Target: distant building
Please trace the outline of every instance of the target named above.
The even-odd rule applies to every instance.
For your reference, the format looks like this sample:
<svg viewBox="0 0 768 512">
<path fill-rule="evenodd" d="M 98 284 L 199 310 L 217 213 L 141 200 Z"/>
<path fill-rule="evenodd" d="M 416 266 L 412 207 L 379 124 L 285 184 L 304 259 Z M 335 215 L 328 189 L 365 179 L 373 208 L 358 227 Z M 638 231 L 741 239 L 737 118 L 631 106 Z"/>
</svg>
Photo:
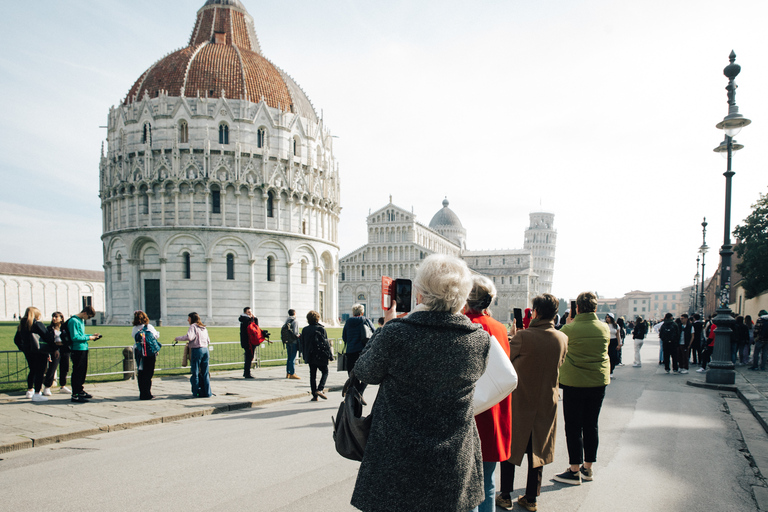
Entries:
<svg viewBox="0 0 768 512">
<path fill-rule="evenodd" d="M 369 215 L 366 220 L 368 228 L 368 243 L 340 259 L 339 294 L 339 307 L 343 321 L 349 316 L 353 304 L 360 303 L 366 306 L 366 315 L 374 317 L 383 315 L 381 304 L 381 277 L 385 275 L 394 278 L 413 278 L 420 261 L 432 253 L 448 254 L 463 258 L 472 270 L 489 277 L 495 283 L 498 293 L 497 298 L 490 308 L 495 318 L 508 323 L 512 318 L 513 308 L 529 308 L 532 300 L 539 293 L 551 291 L 554 268 L 557 231 L 553 228 L 554 214 L 546 212 L 530 213 L 530 226 L 526 229 L 523 249 L 470 251 L 466 249 L 467 234 L 458 217 L 450 208 L 447 199 L 443 201 L 443 206 L 433 217 L 428 227 L 418 222 L 414 213 L 393 204 L 390 197 L 390 203 Z"/>
<path fill-rule="evenodd" d="M 95 271 L 21 264 L 0 262 L 0 320 L 12 322 L 14 314 L 19 318 L 30 305 L 36 307 L 42 312 L 42 322 L 48 323 L 53 312 L 60 311 L 66 318 L 79 312 L 86 306 L 92 306 L 97 313 L 97 321 L 103 321 L 105 298 L 104 273 L 100 271 Z"/>
<path fill-rule="evenodd" d="M 645 319 L 647 318 L 651 309 L 651 293 L 635 290 L 626 294 L 621 298 L 617 300 L 616 307 L 616 314 L 620 317 L 624 317 L 626 321 L 635 320 L 639 315 Z"/>
</svg>

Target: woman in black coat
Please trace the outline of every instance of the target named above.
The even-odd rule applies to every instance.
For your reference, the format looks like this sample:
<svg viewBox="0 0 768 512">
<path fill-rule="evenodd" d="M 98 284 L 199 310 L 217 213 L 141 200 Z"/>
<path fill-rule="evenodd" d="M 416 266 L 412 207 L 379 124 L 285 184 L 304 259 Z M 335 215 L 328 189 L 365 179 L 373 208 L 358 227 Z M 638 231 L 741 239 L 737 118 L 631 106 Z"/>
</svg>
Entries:
<svg viewBox="0 0 768 512">
<path fill-rule="evenodd" d="M 327 338 L 327 334 L 324 328 L 319 322 L 320 316 L 318 312 L 314 311 L 310 311 L 306 317 L 309 325 L 304 328 L 300 336 L 300 341 L 305 359 L 309 365 L 310 371 L 310 382 L 312 398 L 311 401 L 317 401 L 319 397 L 326 400 L 327 398 L 323 391 L 328 375 L 328 362 L 334 360 L 333 355 Z M 317 370 L 321 370 L 321 378 L 319 383 L 316 382 Z"/>
<path fill-rule="evenodd" d="M 434 254 L 422 261 L 413 283 L 419 305 L 405 318 L 395 319 L 395 304 L 386 313 L 387 324 L 371 338 L 352 372 L 362 382 L 380 385 L 372 412 L 371 428 L 351 502 L 354 507 L 366 512 L 417 511 L 468 512 L 484 500 L 484 488 L 480 441 L 474 418 L 473 398 L 475 384 L 485 370 L 490 344 L 489 335 L 460 312 L 472 287 L 471 275 L 465 263 L 456 257 Z"/>
<path fill-rule="evenodd" d="M 50 359 L 50 353 L 55 350 L 55 346 L 51 347 L 48 342 L 53 340 L 44 324 L 40 321 L 41 315 L 40 310 L 34 307 L 28 307 L 20 321 L 17 331 L 28 347 L 24 352 L 29 368 L 27 397 L 35 401 L 45 401 L 49 399 L 41 393 L 45 376 L 47 365 Z M 39 350 L 32 348 L 28 344 L 32 334 L 36 334 L 40 337 Z"/>
</svg>

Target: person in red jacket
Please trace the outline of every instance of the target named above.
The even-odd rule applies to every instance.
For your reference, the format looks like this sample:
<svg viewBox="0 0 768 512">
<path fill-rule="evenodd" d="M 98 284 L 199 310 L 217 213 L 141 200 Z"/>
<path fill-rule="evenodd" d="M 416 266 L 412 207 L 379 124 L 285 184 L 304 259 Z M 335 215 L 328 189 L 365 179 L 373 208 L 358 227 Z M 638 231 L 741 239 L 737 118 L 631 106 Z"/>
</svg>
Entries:
<svg viewBox="0 0 768 512">
<path fill-rule="evenodd" d="M 511 394 L 499 403 L 475 417 L 477 429 L 480 437 L 483 463 L 485 499 L 476 510 L 483 512 L 493 512 L 495 508 L 495 481 L 494 476 L 497 463 L 501 461 L 506 461 L 510 456 L 510 452 L 512 436 L 511 413 Z M 501 345 L 508 357 L 510 350 L 505 326 L 491 317 L 488 308 L 495 298 L 497 291 L 491 280 L 484 276 L 475 275 L 473 279 L 473 287 L 467 299 L 464 313 L 473 323 L 477 323 Z"/>
</svg>

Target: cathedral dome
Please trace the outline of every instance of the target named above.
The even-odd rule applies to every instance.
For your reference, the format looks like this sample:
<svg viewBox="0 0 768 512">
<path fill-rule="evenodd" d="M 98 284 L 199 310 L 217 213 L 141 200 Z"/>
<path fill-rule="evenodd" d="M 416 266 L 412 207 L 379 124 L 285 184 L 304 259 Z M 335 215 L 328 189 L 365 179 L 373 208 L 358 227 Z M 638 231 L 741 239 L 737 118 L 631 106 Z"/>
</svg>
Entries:
<svg viewBox="0 0 768 512">
<path fill-rule="evenodd" d="M 453 227 L 463 229 L 463 227 L 457 215 L 448 207 L 449 203 L 446 197 L 442 202 L 443 208 L 434 215 L 429 224 L 429 227 L 434 229 L 436 228 Z"/>
<path fill-rule="evenodd" d="M 197 14 L 197 19 L 187 46 L 164 57 L 143 73 L 131 88 L 125 100 L 126 105 L 139 101 L 147 95 L 151 98 L 157 97 L 162 92 L 169 96 L 244 99 L 256 103 L 263 100 L 268 106 L 292 112 L 317 123 L 318 117 L 308 97 L 291 77 L 264 57 L 254 30 L 253 20 L 239 0 L 207 0 Z"/>
</svg>

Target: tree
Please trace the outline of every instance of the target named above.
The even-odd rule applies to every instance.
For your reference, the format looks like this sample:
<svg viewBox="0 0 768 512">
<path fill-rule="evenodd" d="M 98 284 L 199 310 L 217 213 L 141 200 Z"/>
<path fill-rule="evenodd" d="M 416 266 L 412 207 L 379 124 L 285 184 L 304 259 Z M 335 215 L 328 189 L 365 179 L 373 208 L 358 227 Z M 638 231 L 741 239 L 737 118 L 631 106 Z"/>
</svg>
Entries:
<svg viewBox="0 0 768 512">
<path fill-rule="evenodd" d="M 744 224 L 736 226 L 733 234 L 740 241 L 735 250 L 742 260 L 735 269 L 743 276 L 745 295 L 748 300 L 768 289 L 768 194 L 761 193 L 757 202 L 752 205 L 753 212 L 744 220 Z"/>
</svg>

